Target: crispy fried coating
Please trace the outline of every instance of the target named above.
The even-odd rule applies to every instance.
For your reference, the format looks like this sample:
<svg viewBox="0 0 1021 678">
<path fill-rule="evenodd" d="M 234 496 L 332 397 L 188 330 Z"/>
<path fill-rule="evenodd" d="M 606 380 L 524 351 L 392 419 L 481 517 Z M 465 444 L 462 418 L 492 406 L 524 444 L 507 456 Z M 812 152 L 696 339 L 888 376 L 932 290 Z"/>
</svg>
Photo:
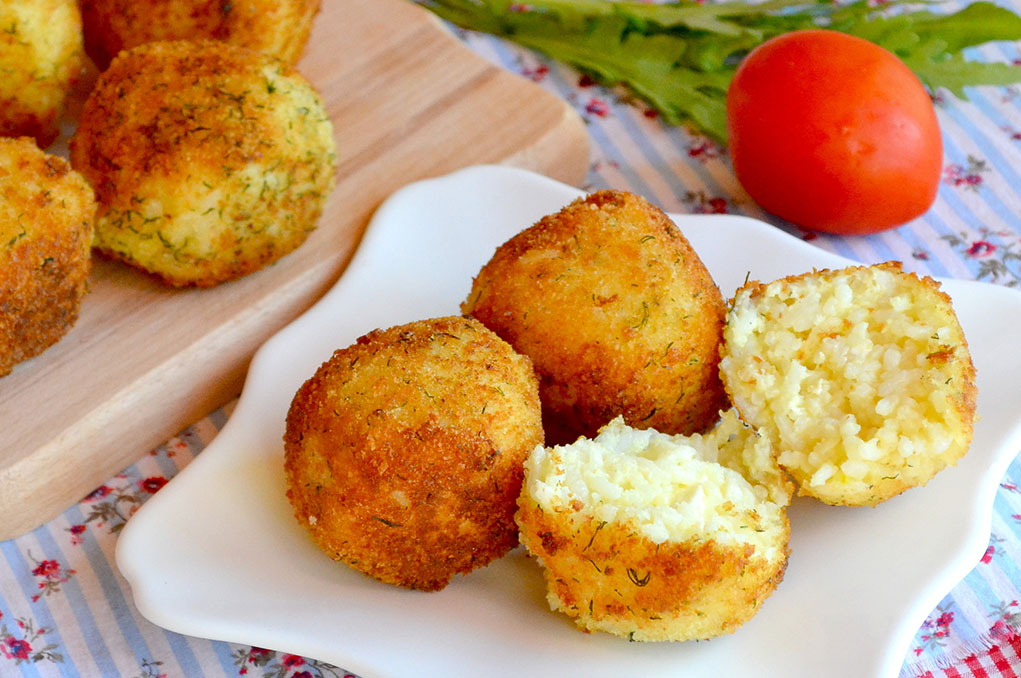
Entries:
<svg viewBox="0 0 1021 678">
<path fill-rule="evenodd" d="M 532 360 L 539 374 L 547 441 L 568 442 L 580 435 L 593 436 L 599 427 L 621 414 L 630 425 L 674 433 L 702 432 L 713 425 L 727 401 L 716 369 L 725 309 L 723 298 L 706 268 L 676 225 L 660 210 L 639 196 L 624 192 L 601 191 L 575 201 L 556 214 L 545 217 L 500 246 L 477 276 L 461 312 L 474 316 Z"/>
<path fill-rule="evenodd" d="M 4 0 L 0 5 L 0 70 L 3 74 L 0 84 L 0 136 L 32 136 L 43 149 L 49 146 L 59 134 L 58 123 L 70 91 L 82 74 L 86 61 L 82 38 L 82 20 L 76 0 Z"/>
<path fill-rule="evenodd" d="M 776 464 L 767 440 L 743 425 L 731 409 L 707 435 L 668 436 L 649 429 L 633 429 L 617 417 L 593 439 L 581 438 L 570 445 L 536 449 L 527 457 L 517 520 L 521 529 L 521 541 L 542 566 L 550 609 L 564 613 L 585 631 L 602 631 L 637 641 L 680 641 L 710 638 L 732 632 L 753 616 L 781 581 L 786 569 L 790 529 L 786 509 L 793 489 Z"/>
<path fill-rule="evenodd" d="M 272 55 L 292 65 L 298 61 L 307 42 L 313 21 L 321 5 L 321 0 L 80 0 L 84 28 L 85 50 L 100 69 L 104 70 L 120 51 L 150 42 L 173 40 L 220 40 Z"/>
<path fill-rule="evenodd" d="M 254 272 L 296 249 L 314 229 L 334 182 L 336 156 L 332 125 L 315 90 L 302 76 L 278 60 L 224 42 L 153 42 L 122 53 L 102 76 L 85 104 L 80 124 L 70 142 L 72 164 L 94 187 L 99 205 L 96 223 L 96 248 L 152 273 L 171 285 L 210 286 Z"/>
<path fill-rule="evenodd" d="M 469 572 L 501 556 L 517 544 L 517 532 L 513 517 L 522 477 L 522 462 L 528 451 L 543 442 L 537 380 L 529 362 L 481 324 L 469 318 L 447 317 L 415 322 L 367 334 L 348 347 L 337 351 L 296 393 L 286 418 L 285 463 L 289 497 L 298 519 L 322 550 L 333 558 L 383 582 L 430 592 L 444 588 L 455 574 Z"/>
<path fill-rule="evenodd" d="M 15 364 L 39 354 L 59 340 L 74 324 L 87 289 L 95 203 L 91 188 L 64 159 L 43 153 L 29 137 L 0 139 L 0 376 L 8 374 Z"/>
<path fill-rule="evenodd" d="M 972 437 L 976 405 L 975 371 L 965 337 L 950 300 L 934 280 L 903 272 L 898 262 L 811 272 L 763 284 L 752 280 L 737 291 L 727 320 L 720 373 L 741 416 L 771 439 L 780 463 L 799 484 L 799 492 L 834 505 L 875 505 L 913 487 L 923 485 L 943 469 L 956 463 L 968 450 Z"/>
</svg>

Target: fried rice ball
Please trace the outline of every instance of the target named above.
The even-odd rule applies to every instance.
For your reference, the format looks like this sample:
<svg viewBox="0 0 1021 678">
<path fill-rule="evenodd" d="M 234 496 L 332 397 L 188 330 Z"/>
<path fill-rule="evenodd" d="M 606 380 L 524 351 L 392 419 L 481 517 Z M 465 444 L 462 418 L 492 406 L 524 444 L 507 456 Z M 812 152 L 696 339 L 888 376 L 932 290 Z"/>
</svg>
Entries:
<svg viewBox="0 0 1021 678">
<path fill-rule="evenodd" d="M 743 424 L 730 409 L 710 433 L 687 437 L 628 427 L 619 416 L 604 427 L 595 438 L 581 438 L 568 446 L 537 447 L 525 461 L 525 478 L 517 515 L 521 541 L 543 567 L 550 607 L 567 615 L 584 631 L 601 631 L 637 641 L 679 641 L 710 638 L 732 632 L 753 616 L 781 581 L 786 568 L 790 530 L 786 510 L 793 489 L 775 462 L 768 441 Z"/>
<path fill-rule="evenodd" d="M 956 463 L 969 449 L 975 420 L 976 398 L 975 371 L 966 340 L 951 303 L 936 281 L 904 272 L 898 263 L 811 272 L 763 284 L 751 281 L 737 291 L 727 321 L 721 370 L 726 387 L 742 417 L 771 440 L 781 465 L 795 478 L 800 493 L 839 505 L 874 505 L 928 481 L 941 470 Z"/>
<path fill-rule="evenodd" d="M 308 40 L 312 24 L 322 0 L 80 0 L 84 30 L 85 50 L 100 70 L 104 70 L 119 52 L 145 43 L 172 40 L 220 40 L 272 55 L 292 65 L 298 61 Z"/>
<path fill-rule="evenodd" d="M 82 40 L 82 20 L 76 0 L 6 0 L 0 4 L 0 72 L 4 73 L 0 85 L 0 136 L 32 136 L 43 149 L 49 146 L 59 134 L 59 119 L 63 112 L 70 91 L 81 76 L 86 63 Z"/>
<path fill-rule="evenodd" d="M 373 331 L 335 354 L 297 391 L 287 415 L 285 442 L 285 464 L 289 497 L 298 520 L 326 554 L 382 582 L 430 592 L 444 588 L 456 573 L 466 574 L 505 554 L 518 543 L 514 516 L 522 479 L 522 462 L 530 450 L 543 442 L 537 380 L 528 360 L 479 323 L 469 318 L 444 317 Z"/>
<path fill-rule="evenodd" d="M 90 249 L 96 205 L 91 189 L 64 159 L 40 151 L 33 139 L 23 138 L 0 138 L 0 377 L 9 374 L 15 364 L 39 354 L 62 338 L 77 320 L 82 299 L 87 290 L 87 277 L 91 266 Z"/>
<path fill-rule="evenodd" d="M 314 228 L 335 181 L 336 156 L 332 125 L 315 90 L 302 76 L 278 60 L 224 42 L 153 42 L 122 53 L 102 75 L 85 104 L 80 124 L 70 142 L 72 164 L 95 187 L 98 203 L 96 249 L 145 270 L 171 285 L 207 287 L 254 272 L 296 249 Z"/>
<path fill-rule="evenodd" d="M 532 360 L 539 375 L 547 442 L 570 442 L 580 435 L 591 436 L 612 418 L 621 414 L 629 425 L 685 435 L 710 429 L 728 402 L 718 375 L 719 347 L 725 313 L 724 300 L 706 268 L 676 225 L 659 209 L 634 193 L 602 190 L 575 201 L 556 214 L 549 215 L 500 246 L 478 274 L 461 312 L 474 316 Z"/>
</svg>

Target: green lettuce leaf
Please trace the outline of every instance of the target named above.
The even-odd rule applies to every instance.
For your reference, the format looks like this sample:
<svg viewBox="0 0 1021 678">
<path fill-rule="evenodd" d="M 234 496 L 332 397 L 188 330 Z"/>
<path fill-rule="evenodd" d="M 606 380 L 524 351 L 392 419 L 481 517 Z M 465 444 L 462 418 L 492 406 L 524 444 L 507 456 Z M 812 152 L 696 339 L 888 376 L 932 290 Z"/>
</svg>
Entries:
<svg viewBox="0 0 1021 678">
<path fill-rule="evenodd" d="M 624 0 L 536 0 L 519 4 L 506 0 L 419 0 L 420 4 L 459 27 L 500 36 L 579 69 L 606 86 L 626 88 L 655 108 L 669 124 L 688 124 L 721 143 L 726 143 L 725 94 L 741 57 L 766 40 L 789 31 L 822 26 L 865 38 L 895 53 L 931 89 L 944 88 L 961 98 L 966 98 L 965 86 L 1021 83 L 1021 68 L 1010 64 L 970 61 L 962 54 L 965 49 L 995 41 L 1021 41 L 1021 17 L 1004 8 L 982 0 L 949 15 L 932 12 L 906 0 L 890 0 L 877 9 L 864 0 L 843 5 L 827 0 L 767 0 L 759 4 L 734 0 L 702 4 L 688 0 L 658 4 Z"/>
</svg>

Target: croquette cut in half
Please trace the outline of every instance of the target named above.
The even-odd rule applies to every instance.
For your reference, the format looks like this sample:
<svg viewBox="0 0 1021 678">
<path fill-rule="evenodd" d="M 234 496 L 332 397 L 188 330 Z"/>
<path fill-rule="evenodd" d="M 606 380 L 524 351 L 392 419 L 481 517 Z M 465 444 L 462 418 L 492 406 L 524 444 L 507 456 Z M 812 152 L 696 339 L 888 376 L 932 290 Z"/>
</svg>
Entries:
<svg viewBox="0 0 1021 678">
<path fill-rule="evenodd" d="M 298 520 L 325 553 L 382 582 L 430 592 L 444 588 L 455 574 L 466 574 L 504 555 L 517 544 L 517 531 L 513 517 L 522 479 L 522 462 L 530 450 L 543 442 L 537 382 L 529 361 L 479 323 L 469 318 L 444 317 L 373 331 L 335 354 L 296 392 L 286 420 L 285 463 L 289 497 Z"/>
<path fill-rule="evenodd" d="M 622 191 L 600 191 L 574 201 L 556 214 L 550 214 L 501 245 L 476 277 L 461 311 L 478 319 L 532 360 L 539 375 L 548 443 L 570 442 L 580 435 L 590 436 L 619 414 L 631 426 L 684 434 L 705 431 L 715 423 L 719 411 L 729 406 L 718 373 L 719 347 L 726 308 L 722 295 L 690 243 L 665 213 L 639 196 Z"/>
<path fill-rule="evenodd" d="M 145 43 L 172 40 L 220 40 L 270 54 L 292 65 L 298 61 L 308 40 L 312 24 L 322 0 L 80 0 L 84 33 L 85 50 L 100 70 L 104 70 L 119 52 Z"/>
<path fill-rule="evenodd" d="M 87 279 L 91 264 L 90 251 L 96 206 L 91 188 L 63 158 L 43 153 L 32 138 L 0 138 L 0 377 L 9 374 L 15 364 L 39 354 L 62 338 L 77 320 L 82 300 L 87 291 Z"/>
<path fill-rule="evenodd" d="M 87 59 L 83 50 L 82 21 L 77 0 L 4 0 L 0 5 L 0 69 L 4 77 L 0 81 L 0 135 L 9 137 L 32 136 L 42 149 L 48 147 L 59 135 L 59 121 L 70 93 L 82 75 Z"/>
<path fill-rule="evenodd" d="M 80 123 L 70 143 L 72 165 L 92 184 L 97 196 L 96 249 L 149 272 L 171 285 L 208 287 L 255 272 L 296 249 L 315 228 L 335 180 L 335 147 L 332 124 L 315 89 L 299 74 L 275 59 L 225 42 L 152 42 L 122 53 L 102 75 L 85 104 Z"/>
<path fill-rule="evenodd" d="M 681 641 L 710 638 L 730 633 L 752 618 L 782 579 L 787 564 L 790 527 L 786 512 L 793 488 L 777 466 L 767 440 L 742 423 L 733 410 L 726 411 L 715 429 L 704 435 L 680 436 L 629 427 L 618 416 L 593 438 L 580 438 L 570 445 L 537 448 L 528 456 L 517 518 L 524 546 L 542 565 L 550 608 L 568 615 L 582 631 L 601 631 L 637 641 Z"/>
<path fill-rule="evenodd" d="M 972 437 L 976 405 L 975 371 L 964 334 L 950 300 L 935 281 L 902 271 L 899 262 L 816 271 L 767 283 L 749 282 L 736 292 L 726 325 L 721 374 L 734 403 L 745 420 L 769 438 L 779 455 L 778 460 L 799 485 L 799 492 L 834 505 L 875 505 L 913 487 L 927 483 L 937 472 L 956 463 L 968 450 Z"/>
</svg>

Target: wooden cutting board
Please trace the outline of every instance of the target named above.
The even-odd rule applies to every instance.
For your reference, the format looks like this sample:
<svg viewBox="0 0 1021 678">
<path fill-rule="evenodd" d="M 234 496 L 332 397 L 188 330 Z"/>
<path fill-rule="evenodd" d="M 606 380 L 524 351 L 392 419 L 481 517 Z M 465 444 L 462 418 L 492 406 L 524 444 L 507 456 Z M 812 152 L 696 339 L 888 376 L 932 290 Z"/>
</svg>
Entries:
<svg viewBox="0 0 1021 678">
<path fill-rule="evenodd" d="M 147 452 L 240 393 L 249 358 L 266 339 L 305 310 L 336 281 L 351 256 L 374 209 L 388 194 L 406 183 L 479 163 L 502 163 L 527 168 L 578 186 L 588 168 L 588 139 L 581 119 L 562 101 L 534 84 L 489 63 L 465 48 L 433 15 L 405 0 L 324 0 L 299 70 L 320 90 L 334 124 L 339 153 L 338 182 L 316 231 L 302 247 L 263 271 L 213 289 L 174 290 L 113 261 L 96 260 L 78 323 L 57 345 L 0 379 L 0 540 L 16 537 L 54 517 Z"/>
</svg>

